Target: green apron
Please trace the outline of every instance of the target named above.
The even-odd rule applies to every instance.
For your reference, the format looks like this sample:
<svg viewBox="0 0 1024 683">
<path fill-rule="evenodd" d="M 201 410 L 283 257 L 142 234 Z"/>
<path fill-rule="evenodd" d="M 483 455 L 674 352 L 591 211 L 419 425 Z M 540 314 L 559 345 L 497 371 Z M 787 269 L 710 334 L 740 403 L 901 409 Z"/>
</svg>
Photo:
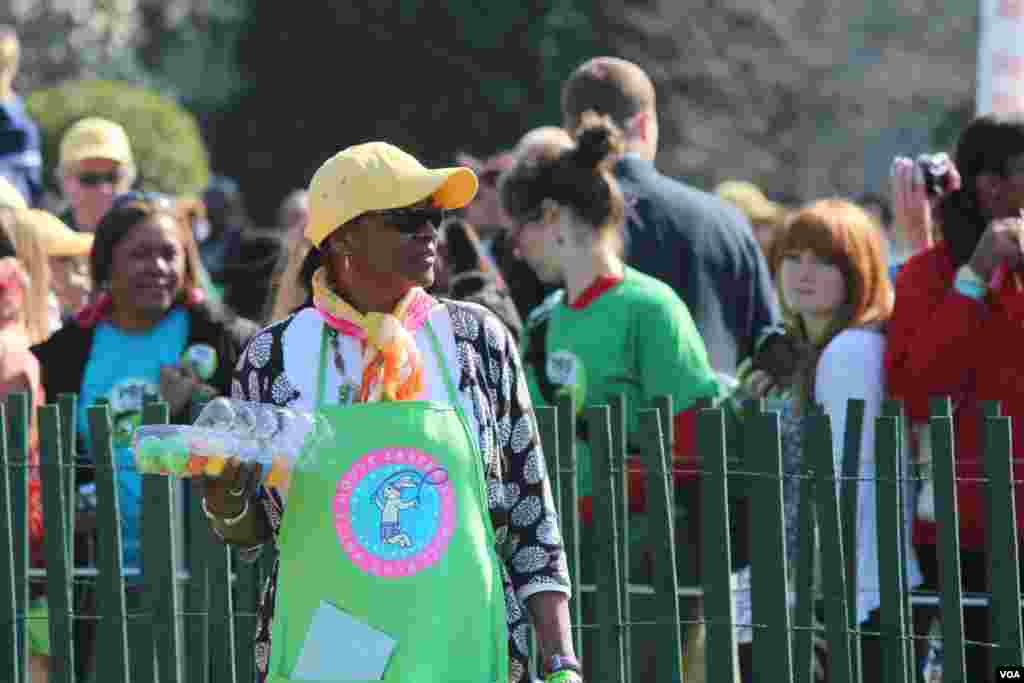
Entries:
<svg viewBox="0 0 1024 683">
<path fill-rule="evenodd" d="M 280 562 L 268 683 L 308 680 L 322 682 L 382 680 L 397 683 L 505 683 L 508 679 L 508 651 L 503 582 L 489 515 L 482 458 L 464 414 L 436 334 L 426 322 L 451 405 L 428 401 L 381 402 L 326 406 L 324 402 L 328 338 L 326 324 L 321 339 L 316 407 L 333 427 L 335 439 L 303 454 L 293 473 L 279 540 Z M 341 679 L 333 668 L 315 677 L 303 673 L 304 643 L 310 652 L 329 650 L 327 656 L 383 666 L 383 676 L 352 673 Z M 313 638 L 312 624 L 323 624 L 322 630 Z"/>
</svg>

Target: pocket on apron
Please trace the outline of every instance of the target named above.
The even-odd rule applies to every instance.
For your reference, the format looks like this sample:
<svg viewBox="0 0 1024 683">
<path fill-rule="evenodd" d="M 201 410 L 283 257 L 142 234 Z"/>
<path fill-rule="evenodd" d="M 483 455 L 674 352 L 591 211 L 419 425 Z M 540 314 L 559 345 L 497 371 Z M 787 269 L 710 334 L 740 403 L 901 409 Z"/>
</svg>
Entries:
<svg viewBox="0 0 1024 683">
<path fill-rule="evenodd" d="M 313 615 L 295 666 L 289 677 L 276 677 L 282 681 L 314 683 L 361 683 L 382 680 L 388 664 L 397 644 L 396 640 L 345 611 L 326 601 L 321 601 Z"/>
</svg>

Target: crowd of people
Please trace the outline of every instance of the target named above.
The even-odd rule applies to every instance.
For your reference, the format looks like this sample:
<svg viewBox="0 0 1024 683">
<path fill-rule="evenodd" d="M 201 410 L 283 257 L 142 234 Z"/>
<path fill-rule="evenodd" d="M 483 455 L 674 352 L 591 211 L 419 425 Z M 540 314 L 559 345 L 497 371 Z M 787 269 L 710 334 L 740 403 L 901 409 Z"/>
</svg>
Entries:
<svg viewBox="0 0 1024 683">
<path fill-rule="evenodd" d="M 19 51 L 16 32 L 0 26 L 0 396 L 26 391 L 36 407 L 65 391 L 79 395 L 77 459 L 91 462 L 87 407 L 104 398 L 111 407 L 125 567 L 141 567 L 140 476 L 132 464 L 131 437 L 147 398 L 163 399 L 176 423 L 190 423 L 203 403 L 219 395 L 319 413 L 345 440 L 318 445 L 317 467 L 277 489 L 261 485 L 259 466 L 230 463 L 220 477 L 203 479 L 202 504 L 215 534 L 251 559 L 273 544 L 278 555 L 262 600 L 254 648 L 259 681 L 281 681 L 297 668 L 303 646 L 338 628 L 391 643 L 381 657 L 339 656 L 352 671 L 387 670 L 383 680 L 527 680 L 527 629 L 534 627 L 549 683 L 596 678 L 574 656 L 567 600 L 572 589 L 532 408 L 571 394 L 578 410 L 627 395 L 631 515 L 645 566 L 661 561 L 647 541 L 645 474 L 638 457 L 638 412 L 659 395 L 673 397 L 673 476 L 677 500 L 697 508 L 701 467 L 695 436 L 698 407 L 736 395 L 774 398 L 781 413 L 785 474 L 801 472 L 803 420 L 818 405 L 832 418 L 835 471 L 841 472 L 847 401 L 864 400 L 856 524 L 857 621 L 869 632 L 879 623 L 873 424 L 887 396 L 905 401 L 911 430 L 906 462 L 907 586 L 937 589 L 936 521 L 928 482 L 911 477 L 929 464 L 928 398 L 947 394 L 954 399 L 962 571 L 967 591 L 988 591 L 981 460 L 981 400 L 998 399 L 1017 430 L 1024 429 L 1024 370 L 1017 349 L 1024 325 L 1024 117 L 983 115 L 965 127 L 941 177 L 927 176 L 917 159 L 894 159 L 889 200 L 877 195 L 777 202 L 748 180 L 729 179 L 708 192 L 657 170 L 659 108 L 653 82 L 639 65 L 614 57 L 597 57 L 579 66 L 562 84 L 562 121 L 525 132 L 515 147 L 480 158 L 461 153 L 452 168 L 428 169 L 406 152 L 384 142 L 356 144 L 331 155 L 305 187 L 288 193 L 273 230 L 251 227 L 237 182 L 217 175 L 200 196 L 174 197 L 139 191 L 131 141 L 120 123 L 90 116 L 64 131 L 55 165 L 60 204 L 45 196 L 39 133 L 12 87 Z M 576 435 L 586 574 L 599 556 L 587 542 L 593 503 L 587 423 L 577 419 Z M 34 680 L 45 680 L 49 667 L 45 593 L 35 585 L 28 629 Z M 751 624 L 749 584 L 757 562 L 742 552 L 736 576 L 736 624 Z M 43 530 L 38 468 L 32 467 L 29 521 L 33 563 L 40 566 Z M 787 560 L 794 574 L 798 488 L 795 475 L 784 482 Z M 687 629 L 686 680 L 703 680 L 700 618 Z M 881 640 L 864 635 L 861 652 L 865 680 L 881 679 Z M 751 628 L 740 628 L 737 680 L 752 680 Z M 968 647 L 968 679 L 988 680 L 987 648 Z M 975 609 L 965 619 L 968 640 L 988 640 L 987 615 Z M 91 668 L 93 628 L 79 623 L 79 669 Z M 937 613 L 925 607 L 914 612 L 914 633 L 927 634 Z M 921 662 L 936 666 L 926 637 L 914 642 Z M 87 491 L 92 469 L 80 468 L 78 484 Z M 420 455 L 399 467 L 400 447 Z"/>
</svg>

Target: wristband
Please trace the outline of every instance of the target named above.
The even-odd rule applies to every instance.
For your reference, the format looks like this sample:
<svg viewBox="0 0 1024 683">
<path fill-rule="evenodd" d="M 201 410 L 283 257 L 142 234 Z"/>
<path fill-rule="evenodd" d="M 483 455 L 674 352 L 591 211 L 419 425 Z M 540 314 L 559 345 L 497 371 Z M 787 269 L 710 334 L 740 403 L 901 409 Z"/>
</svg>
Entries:
<svg viewBox="0 0 1024 683">
<path fill-rule="evenodd" d="M 553 674 L 565 671 L 570 671 L 578 674 L 582 674 L 582 668 L 579 662 L 574 656 L 568 655 L 552 655 L 548 660 L 547 670 L 549 674 Z"/>
<path fill-rule="evenodd" d="M 988 284 L 968 265 L 961 266 L 957 271 L 954 283 L 954 289 L 961 294 L 975 300 L 979 301 L 984 299 L 988 291 Z"/>
<path fill-rule="evenodd" d="M 582 683 L 582 677 L 575 671 L 566 669 L 559 671 L 550 674 L 544 679 L 545 683 Z"/>
</svg>

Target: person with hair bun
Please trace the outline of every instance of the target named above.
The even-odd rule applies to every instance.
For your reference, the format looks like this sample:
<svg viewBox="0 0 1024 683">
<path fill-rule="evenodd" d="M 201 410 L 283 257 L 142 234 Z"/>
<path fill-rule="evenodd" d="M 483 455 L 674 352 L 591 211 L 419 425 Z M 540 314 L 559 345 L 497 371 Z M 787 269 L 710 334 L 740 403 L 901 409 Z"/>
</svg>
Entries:
<svg viewBox="0 0 1024 683">
<path fill-rule="evenodd" d="M 514 234 L 520 253 L 546 284 L 564 284 L 528 316 L 524 346 L 527 385 L 535 403 L 552 404 L 566 391 L 576 398 L 578 475 L 584 523 L 589 525 L 591 514 L 592 471 L 585 420 L 580 419 L 584 406 L 607 404 L 614 395 L 626 394 L 630 453 L 637 453 L 639 442 L 638 414 L 658 395 L 671 395 L 675 412 L 674 464 L 692 468 L 696 401 L 717 396 L 720 385 L 687 307 L 669 286 L 624 264 L 621 256 L 625 203 L 610 168 L 621 147 L 620 136 L 605 118 L 589 111 L 583 118 L 576 144 L 555 157 L 521 161 L 503 179 L 501 191 L 504 208 L 517 223 Z M 630 488 L 631 509 L 636 513 L 645 511 L 643 478 L 636 456 L 631 456 L 633 475 Z"/>
</svg>

